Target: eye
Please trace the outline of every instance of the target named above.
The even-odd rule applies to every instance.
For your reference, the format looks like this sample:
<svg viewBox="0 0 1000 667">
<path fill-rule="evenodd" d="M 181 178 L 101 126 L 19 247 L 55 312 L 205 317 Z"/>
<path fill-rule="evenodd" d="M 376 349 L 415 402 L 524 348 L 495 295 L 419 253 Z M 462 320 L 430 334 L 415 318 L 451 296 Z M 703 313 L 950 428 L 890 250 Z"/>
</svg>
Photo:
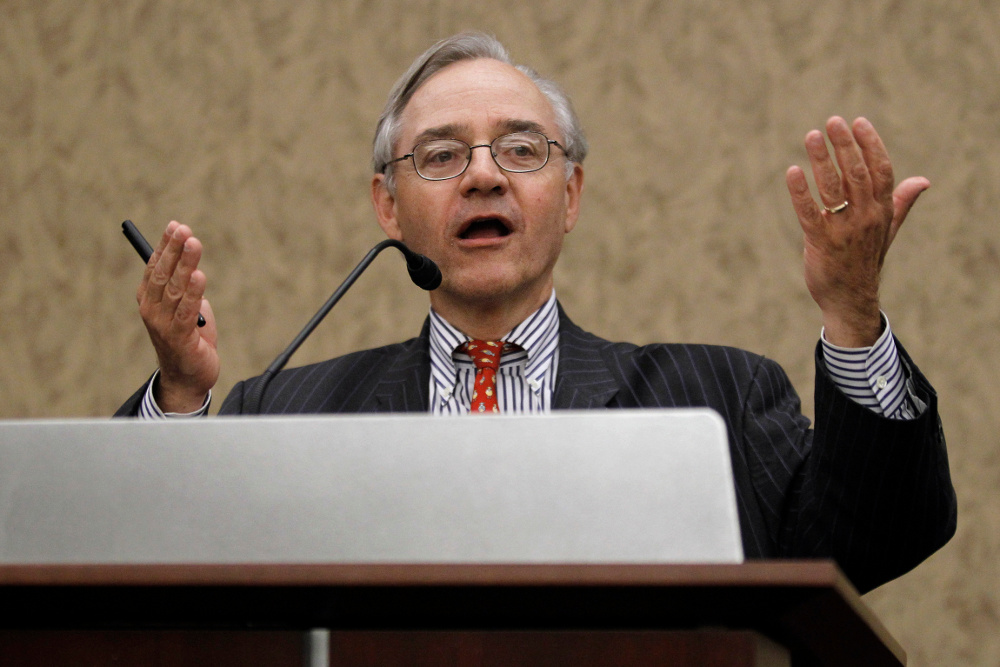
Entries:
<svg viewBox="0 0 1000 667">
<path fill-rule="evenodd" d="M 514 137 L 503 140 L 496 148 L 497 153 L 514 158 L 530 158 L 535 157 L 539 154 L 537 144 L 527 139 Z"/>
<path fill-rule="evenodd" d="M 532 132 L 519 132 L 506 135 L 497 139 L 494 144 L 495 156 L 499 164 L 506 169 L 514 171 L 529 171 L 539 168 L 545 161 L 547 144 L 543 135 Z"/>
<path fill-rule="evenodd" d="M 461 142 L 450 140 L 435 140 L 418 145 L 414 151 L 414 159 L 418 168 L 438 175 L 444 170 L 450 170 L 457 164 L 461 163 L 463 159 L 467 159 L 467 146 Z"/>
<path fill-rule="evenodd" d="M 433 149 L 429 150 L 424 154 L 423 161 L 426 164 L 445 164 L 456 158 L 452 150 L 445 148 L 441 148 L 439 149 Z"/>
</svg>

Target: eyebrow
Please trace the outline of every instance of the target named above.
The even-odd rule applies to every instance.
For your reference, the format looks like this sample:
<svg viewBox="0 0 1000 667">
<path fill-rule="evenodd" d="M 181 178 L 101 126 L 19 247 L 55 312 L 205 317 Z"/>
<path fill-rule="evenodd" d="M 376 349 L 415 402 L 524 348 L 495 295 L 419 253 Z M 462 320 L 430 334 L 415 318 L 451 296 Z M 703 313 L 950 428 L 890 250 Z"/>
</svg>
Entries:
<svg viewBox="0 0 1000 667">
<path fill-rule="evenodd" d="M 426 129 L 415 137 L 414 145 L 431 140 L 456 138 L 463 133 L 468 134 L 472 131 L 467 124 L 446 124 Z M 498 124 L 501 135 L 514 132 L 531 131 L 545 134 L 545 128 L 538 122 L 520 119 L 507 119 Z"/>
</svg>

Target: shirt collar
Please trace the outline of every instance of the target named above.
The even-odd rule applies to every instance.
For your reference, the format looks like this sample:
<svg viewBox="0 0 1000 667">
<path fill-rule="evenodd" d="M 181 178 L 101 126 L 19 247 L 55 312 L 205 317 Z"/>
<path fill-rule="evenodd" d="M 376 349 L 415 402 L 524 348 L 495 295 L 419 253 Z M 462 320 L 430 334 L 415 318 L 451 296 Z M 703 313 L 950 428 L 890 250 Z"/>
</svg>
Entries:
<svg viewBox="0 0 1000 667">
<path fill-rule="evenodd" d="M 558 341 L 559 319 L 556 296 L 553 290 L 548 301 L 500 339 L 515 344 L 527 352 L 525 375 L 528 380 L 540 380 L 550 365 Z M 431 308 L 429 318 L 430 324 L 429 337 L 432 377 L 442 394 L 450 394 L 454 389 L 457 377 L 457 370 L 452 354 L 457 347 L 471 339 L 444 319 Z"/>
</svg>

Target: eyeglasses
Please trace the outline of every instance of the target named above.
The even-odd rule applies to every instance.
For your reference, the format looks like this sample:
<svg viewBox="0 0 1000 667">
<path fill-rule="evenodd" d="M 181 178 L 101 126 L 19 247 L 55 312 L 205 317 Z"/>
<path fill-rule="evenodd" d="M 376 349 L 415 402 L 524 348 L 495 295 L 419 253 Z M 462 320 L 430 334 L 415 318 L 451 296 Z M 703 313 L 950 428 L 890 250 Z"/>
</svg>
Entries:
<svg viewBox="0 0 1000 667">
<path fill-rule="evenodd" d="M 464 173 L 471 161 L 473 149 L 488 147 L 497 166 L 508 172 L 523 173 L 540 170 L 547 164 L 550 154 L 550 146 L 555 145 L 565 153 L 565 149 L 557 141 L 548 139 L 544 134 L 532 131 L 522 131 L 499 136 L 490 143 L 471 146 L 462 140 L 452 139 L 438 139 L 421 142 L 414 147 L 412 152 L 387 162 L 383 167 L 382 172 L 391 164 L 411 158 L 417 174 L 426 180 L 437 181 L 455 178 Z"/>
</svg>

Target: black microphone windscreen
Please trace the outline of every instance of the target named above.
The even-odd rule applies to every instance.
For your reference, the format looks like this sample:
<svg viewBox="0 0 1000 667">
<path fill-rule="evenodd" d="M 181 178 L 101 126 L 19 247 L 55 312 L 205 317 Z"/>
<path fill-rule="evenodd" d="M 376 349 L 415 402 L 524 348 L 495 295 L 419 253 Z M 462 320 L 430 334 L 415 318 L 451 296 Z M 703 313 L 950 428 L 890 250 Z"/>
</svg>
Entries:
<svg viewBox="0 0 1000 667">
<path fill-rule="evenodd" d="M 442 280 L 442 275 L 438 266 L 426 256 L 411 251 L 412 255 L 407 257 L 407 268 L 412 281 L 419 287 L 427 291 L 431 291 L 437 288 L 440 284 Z"/>
</svg>

